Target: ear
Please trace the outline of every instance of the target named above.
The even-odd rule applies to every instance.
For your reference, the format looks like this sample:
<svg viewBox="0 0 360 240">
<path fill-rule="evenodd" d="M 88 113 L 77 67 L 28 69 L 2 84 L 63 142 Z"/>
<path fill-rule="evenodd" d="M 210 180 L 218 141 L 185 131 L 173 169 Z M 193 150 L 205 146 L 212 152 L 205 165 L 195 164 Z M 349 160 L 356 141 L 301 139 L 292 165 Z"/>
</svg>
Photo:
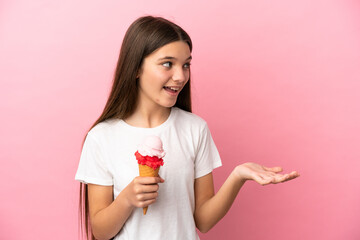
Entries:
<svg viewBox="0 0 360 240">
<path fill-rule="evenodd" d="M 136 78 L 139 78 L 143 71 L 142 67 L 143 68 L 142 64 L 139 69 L 138 68 Z"/>
</svg>

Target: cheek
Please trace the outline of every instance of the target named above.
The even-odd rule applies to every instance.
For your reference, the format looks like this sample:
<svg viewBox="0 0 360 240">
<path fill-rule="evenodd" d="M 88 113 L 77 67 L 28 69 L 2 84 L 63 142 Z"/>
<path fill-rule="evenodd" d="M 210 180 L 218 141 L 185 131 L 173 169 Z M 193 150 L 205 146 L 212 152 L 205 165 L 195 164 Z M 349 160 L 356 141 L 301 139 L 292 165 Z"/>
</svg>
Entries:
<svg viewBox="0 0 360 240">
<path fill-rule="evenodd" d="M 159 71 L 155 71 L 150 74 L 147 75 L 147 79 L 149 84 L 154 88 L 162 87 L 168 80 L 169 78 L 169 74 L 165 72 Z"/>
<path fill-rule="evenodd" d="M 140 82 L 140 85 L 144 91 L 148 92 L 149 90 L 151 93 L 156 86 L 156 79 L 157 79 L 156 75 L 152 74 L 145 74 L 147 75 L 143 75 Z"/>
<path fill-rule="evenodd" d="M 187 84 L 190 78 L 190 73 L 188 73 L 190 72 L 186 73 L 185 78 L 186 76 L 186 80 L 184 84 L 184 85 Z"/>
</svg>

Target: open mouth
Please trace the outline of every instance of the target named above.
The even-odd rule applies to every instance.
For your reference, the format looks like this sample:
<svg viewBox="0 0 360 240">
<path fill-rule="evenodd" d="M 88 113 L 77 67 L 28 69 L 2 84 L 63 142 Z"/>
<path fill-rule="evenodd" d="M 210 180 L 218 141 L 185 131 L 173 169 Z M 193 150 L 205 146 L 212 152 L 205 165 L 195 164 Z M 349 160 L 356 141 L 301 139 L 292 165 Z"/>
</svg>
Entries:
<svg viewBox="0 0 360 240">
<path fill-rule="evenodd" d="M 174 93 L 172 94 L 179 92 L 180 88 L 178 87 L 172 87 L 164 86 L 163 88 L 170 93 Z"/>
</svg>

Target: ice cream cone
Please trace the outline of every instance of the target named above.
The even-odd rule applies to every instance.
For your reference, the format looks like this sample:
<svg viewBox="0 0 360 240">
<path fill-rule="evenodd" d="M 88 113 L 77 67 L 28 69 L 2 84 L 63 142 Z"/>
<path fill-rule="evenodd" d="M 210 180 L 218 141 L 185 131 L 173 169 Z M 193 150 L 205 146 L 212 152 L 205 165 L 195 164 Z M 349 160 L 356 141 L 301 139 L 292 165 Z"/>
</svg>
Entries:
<svg viewBox="0 0 360 240">
<path fill-rule="evenodd" d="M 138 147 L 138 149 L 134 154 L 138 163 L 140 176 L 143 177 L 158 177 L 159 167 L 164 165 L 163 159 L 165 152 L 162 146 L 163 146 L 161 139 L 157 136 L 151 135 L 146 137 Z M 148 207 L 143 207 L 143 214 L 146 215 Z"/>
<path fill-rule="evenodd" d="M 143 165 L 139 164 L 139 173 L 141 177 L 156 177 L 160 176 L 158 174 L 160 167 L 156 168 L 155 170 L 152 168 L 146 165 Z M 143 209 L 143 213 L 145 216 L 148 208 L 149 207 L 144 207 Z"/>
</svg>

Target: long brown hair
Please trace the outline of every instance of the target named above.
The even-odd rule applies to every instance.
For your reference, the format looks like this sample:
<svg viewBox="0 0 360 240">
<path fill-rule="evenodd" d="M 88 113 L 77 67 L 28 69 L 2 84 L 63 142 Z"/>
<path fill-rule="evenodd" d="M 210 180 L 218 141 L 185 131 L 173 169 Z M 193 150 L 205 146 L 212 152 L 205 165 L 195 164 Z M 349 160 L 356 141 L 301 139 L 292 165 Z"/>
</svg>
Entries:
<svg viewBox="0 0 360 240">
<path fill-rule="evenodd" d="M 192 50 L 192 42 L 188 34 L 179 26 L 172 22 L 161 17 L 147 16 L 143 16 L 134 21 L 127 30 L 122 43 L 115 73 L 111 90 L 106 104 L 102 113 L 89 130 L 89 131 L 99 123 L 112 118 L 123 119 L 131 115 L 134 111 L 137 103 L 138 93 L 138 82 L 137 75 L 144 59 L 147 56 L 159 48 L 169 43 L 176 41 L 183 41 L 188 44 L 191 52 Z M 91 230 L 88 200 L 88 190 L 86 184 L 80 183 L 80 198 L 79 207 L 80 229 L 82 236 L 85 232 L 86 239 L 95 239 Z M 179 94 L 175 106 L 187 111 L 191 112 L 190 76 L 189 80 Z M 86 138 L 84 137 L 83 145 Z"/>
</svg>

